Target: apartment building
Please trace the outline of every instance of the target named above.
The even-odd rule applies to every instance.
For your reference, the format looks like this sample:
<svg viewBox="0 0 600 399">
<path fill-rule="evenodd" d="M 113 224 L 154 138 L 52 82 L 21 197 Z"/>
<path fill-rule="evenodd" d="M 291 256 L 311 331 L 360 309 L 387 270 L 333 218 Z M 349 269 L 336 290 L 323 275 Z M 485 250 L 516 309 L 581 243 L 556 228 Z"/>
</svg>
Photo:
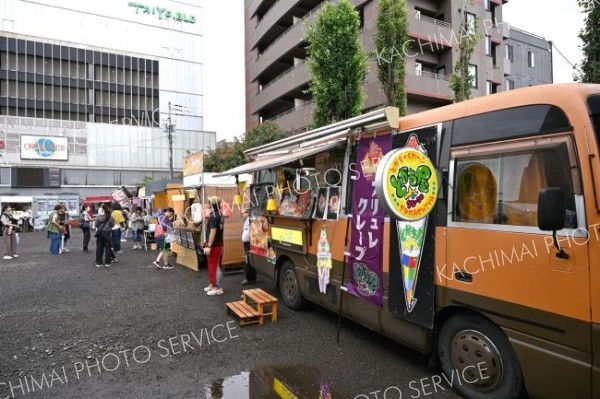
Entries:
<svg viewBox="0 0 600 399">
<path fill-rule="evenodd" d="M 504 89 L 507 63 L 505 59 L 505 42 L 510 36 L 509 25 L 502 20 L 502 7 L 508 0 L 485 0 L 470 2 L 463 0 L 407 0 L 409 14 L 409 44 L 402 43 L 397 50 L 405 52 L 408 56 L 406 62 L 407 73 L 405 82 L 408 96 L 408 112 L 412 113 L 451 103 L 452 93 L 449 87 L 449 77 L 458 58 L 457 41 L 461 32 L 473 32 L 473 22 L 478 18 L 481 37 L 471 61 L 470 70 L 475 77 L 471 96 L 487 95 Z M 307 91 L 310 80 L 310 72 L 305 62 L 307 57 L 305 34 L 305 24 L 313 23 L 324 2 L 316 0 L 245 0 L 246 123 L 248 127 L 265 120 L 275 121 L 282 128 L 291 131 L 304 130 L 312 121 L 313 104 Z M 363 106 L 363 112 L 382 106 L 385 102 L 385 97 L 377 77 L 377 62 L 383 62 L 376 54 L 373 40 L 378 12 L 378 0 L 351 0 L 360 15 L 362 29 L 361 36 L 365 52 L 374 54 L 369 61 L 369 70 L 366 76 L 365 85 L 366 100 Z"/>
<path fill-rule="evenodd" d="M 506 39 L 504 44 L 505 52 L 504 56 L 505 60 L 504 69 L 505 75 L 504 90 L 510 90 L 518 88 L 553 83 L 552 69 L 553 65 L 552 43 L 541 37 L 511 26 L 510 29 L 510 37 Z"/>
</svg>

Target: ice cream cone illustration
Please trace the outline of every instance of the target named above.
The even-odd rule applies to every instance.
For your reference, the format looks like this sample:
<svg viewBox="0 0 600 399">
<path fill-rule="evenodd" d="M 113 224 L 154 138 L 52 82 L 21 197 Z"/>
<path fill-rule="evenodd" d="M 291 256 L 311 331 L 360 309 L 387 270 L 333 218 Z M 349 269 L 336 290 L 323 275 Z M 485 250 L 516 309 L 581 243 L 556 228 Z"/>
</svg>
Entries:
<svg viewBox="0 0 600 399">
<path fill-rule="evenodd" d="M 427 223 L 427 216 L 425 218 L 411 222 L 398 220 L 397 225 L 400 251 L 402 275 L 407 310 L 410 314 L 414 308 L 418 298 L 415 297 L 419 272 L 419 267 L 424 240 L 424 236 Z"/>
</svg>

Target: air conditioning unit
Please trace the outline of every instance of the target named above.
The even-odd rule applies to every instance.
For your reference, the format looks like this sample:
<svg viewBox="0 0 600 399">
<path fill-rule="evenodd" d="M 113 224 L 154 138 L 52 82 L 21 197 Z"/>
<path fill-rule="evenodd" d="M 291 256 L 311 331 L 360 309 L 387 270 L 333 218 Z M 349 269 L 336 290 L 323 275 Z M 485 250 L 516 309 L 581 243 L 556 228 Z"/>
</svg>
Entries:
<svg viewBox="0 0 600 399">
<path fill-rule="evenodd" d="M 421 19 L 421 12 L 419 10 L 415 10 L 415 19 Z"/>
</svg>

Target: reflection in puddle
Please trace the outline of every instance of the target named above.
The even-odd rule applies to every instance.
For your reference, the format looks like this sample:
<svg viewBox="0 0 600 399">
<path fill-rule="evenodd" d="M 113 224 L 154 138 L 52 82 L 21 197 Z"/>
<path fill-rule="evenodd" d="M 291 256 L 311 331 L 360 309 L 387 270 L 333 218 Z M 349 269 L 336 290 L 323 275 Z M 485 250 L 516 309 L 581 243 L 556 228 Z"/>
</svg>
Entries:
<svg viewBox="0 0 600 399">
<path fill-rule="evenodd" d="M 215 380 L 211 385 L 205 388 L 205 397 L 217 399 L 238 398 L 242 399 L 249 398 L 248 389 L 249 372 L 242 372 L 240 374 L 222 379 Z"/>
<path fill-rule="evenodd" d="M 328 399 L 346 397 L 338 390 L 332 389 L 328 381 L 316 367 L 301 365 L 265 365 L 253 369 L 249 372 L 243 372 L 237 375 L 214 381 L 211 385 L 205 387 L 205 398 L 210 399 L 243 399 L 247 398 L 254 399 L 262 398 L 269 399 Z"/>
</svg>

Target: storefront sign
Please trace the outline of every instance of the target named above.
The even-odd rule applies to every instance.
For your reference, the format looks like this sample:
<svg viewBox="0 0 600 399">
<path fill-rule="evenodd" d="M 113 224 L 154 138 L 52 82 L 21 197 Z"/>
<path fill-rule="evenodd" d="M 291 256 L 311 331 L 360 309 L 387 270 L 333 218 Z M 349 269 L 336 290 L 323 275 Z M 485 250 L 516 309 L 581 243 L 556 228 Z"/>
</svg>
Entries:
<svg viewBox="0 0 600 399">
<path fill-rule="evenodd" d="M 183 165 L 183 177 L 201 173 L 203 172 L 203 152 L 198 152 L 185 157 L 184 156 Z"/>
<path fill-rule="evenodd" d="M 175 12 L 164 7 L 154 6 L 150 6 L 143 3 L 129 2 L 127 6 L 136 8 L 136 14 L 140 14 L 140 9 L 142 14 L 149 14 L 156 15 L 159 20 L 168 19 L 172 19 L 177 21 L 181 21 L 191 23 L 196 23 L 196 17 L 182 12 Z"/>
<path fill-rule="evenodd" d="M 175 202 L 176 201 L 185 201 L 186 199 L 186 195 L 184 194 L 176 194 L 178 195 L 173 195 L 171 196 L 171 200 Z"/>
<path fill-rule="evenodd" d="M 66 137 L 34 136 L 20 135 L 20 153 L 21 159 L 40 160 L 68 160 L 68 142 Z"/>
<path fill-rule="evenodd" d="M 376 177 L 377 194 L 380 201 L 391 215 L 389 256 L 390 262 L 388 308 L 393 314 L 430 329 L 433 325 L 434 303 L 434 244 L 436 212 L 432 212 L 436 203 L 439 189 L 436 171 L 434 167 L 436 154 L 437 126 L 417 130 L 408 136 L 401 134 L 394 137 L 393 142 L 395 149 L 383 158 Z"/>
<path fill-rule="evenodd" d="M 391 136 L 381 136 L 383 137 L 362 139 L 358 146 L 356 162 L 362 169 L 353 184 L 352 191 L 352 199 L 351 240 L 349 262 L 349 280 L 348 293 L 361 298 L 379 307 L 383 306 L 383 269 L 384 221 L 385 213 L 376 196 L 374 184 L 374 172 L 383 155 L 391 149 Z"/>
<path fill-rule="evenodd" d="M 437 199 L 439 189 L 436 172 L 431 161 L 426 154 L 416 148 L 407 147 L 395 150 L 385 156 L 382 160 L 382 164 L 377 173 L 376 182 L 378 189 L 378 196 L 388 211 L 400 219 L 411 221 L 423 219 L 433 210 Z"/>
<path fill-rule="evenodd" d="M 306 254 L 305 237 L 305 229 L 277 226 L 271 226 L 271 238 L 273 246 L 284 248 L 288 250 L 304 254 Z"/>
</svg>

